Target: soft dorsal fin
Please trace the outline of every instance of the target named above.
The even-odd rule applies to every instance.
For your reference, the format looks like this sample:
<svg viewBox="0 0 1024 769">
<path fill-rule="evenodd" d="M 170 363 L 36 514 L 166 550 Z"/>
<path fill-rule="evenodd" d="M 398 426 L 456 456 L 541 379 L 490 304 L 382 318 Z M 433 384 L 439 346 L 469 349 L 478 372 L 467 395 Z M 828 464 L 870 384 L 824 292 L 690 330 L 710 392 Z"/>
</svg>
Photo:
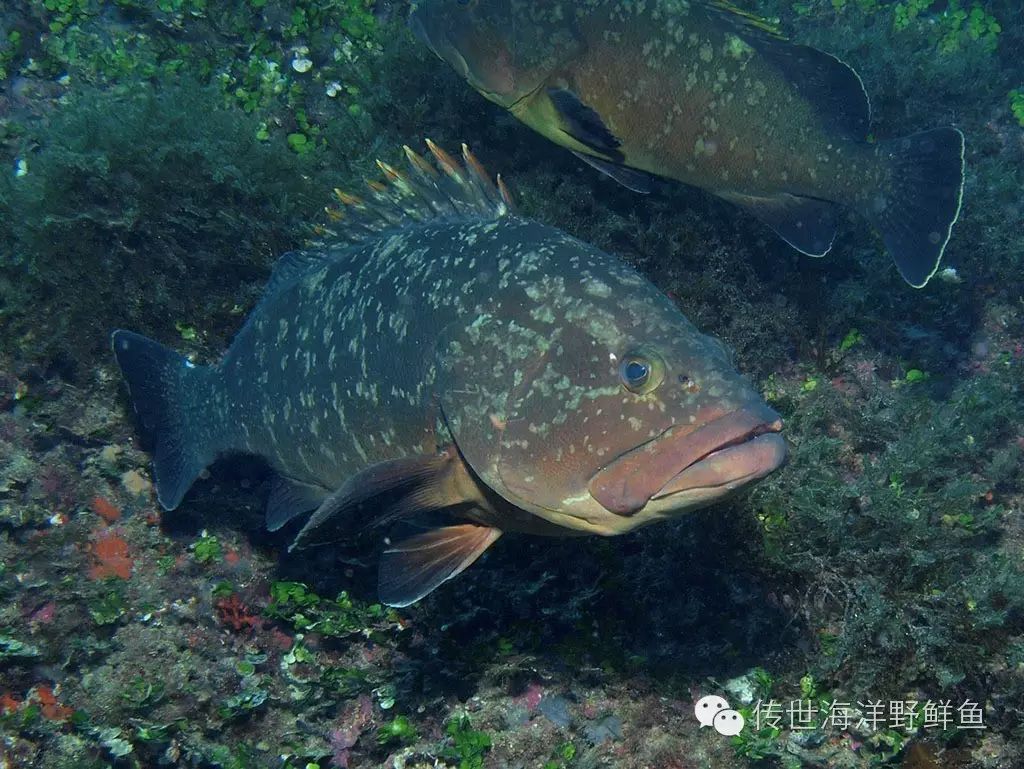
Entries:
<svg viewBox="0 0 1024 769">
<path fill-rule="evenodd" d="M 471 218 L 494 219 L 515 211 L 511 196 L 500 175 L 493 181 L 466 144 L 462 144 L 462 162 L 458 161 L 428 138 L 426 144 L 435 163 L 430 162 L 407 146 L 403 147 L 409 169 L 401 171 L 378 159 L 377 164 L 383 173 L 385 181 L 367 181 L 367 194 L 358 196 L 335 188 L 334 197 L 341 207 L 327 207 L 327 213 L 332 226 L 318 228 L 324 237 L 310 248 L 286 253 L 275 264 L 264 294 L 264 300 L 308 275 L 346 255 L 350 246 L 374 239 L 410 224 Z"/>
<path fill-rule="evenodd" d="M 814 105 L 822 122 L 829 127 L 858 140 L 867 139 L 870 123 L 870 103 L 862 82 L 856 71 L 835 56 L 808 46 L 795 44 L 786 39 L 773 24 L 739 9 L 726 0 L 705 0 L 704 4 L 708 12 L 775 66 L 810 104 Z"/>
</svg>

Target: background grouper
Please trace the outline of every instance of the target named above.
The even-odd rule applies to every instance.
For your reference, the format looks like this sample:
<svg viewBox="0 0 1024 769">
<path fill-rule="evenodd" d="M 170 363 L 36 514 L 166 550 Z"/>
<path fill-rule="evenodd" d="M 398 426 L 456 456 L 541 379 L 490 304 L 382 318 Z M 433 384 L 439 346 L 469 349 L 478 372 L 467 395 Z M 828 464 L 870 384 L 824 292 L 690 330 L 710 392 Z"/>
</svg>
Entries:
<svg viewBox="0 0 1024 769">
<path fill-rule="evenodd" d="M 871 145 L 867 141 L 870 119 L 869 101 L 857 72 L 830 54 L 787 41 L 765 23 L 721 0 L 418 0 L 409 20 L 414 32 L 485 97 L 510 111 L 519 120 L 633 190 L 648 192 L 651 173 L 701 187 L 752 212 L 798 251 L 821 257 L 830 250 L 837 231 L 839 204 L 856 210 L 877 228 L 905 281 L 923 287 L 936 272 L 961 206 L 964 140 L 957 128 L 945 127 Z"/>
<path fill-rule="evenodd" d="M 430 143 L 442 172 L 406 147 L 412 171 L 404 175 L 382 164 L 391 185 L 372 185 L 369 201 L 338 193 L 347 208 L 344 242 L 281 257 L 263 297 L 218 365 L 202 368 L 145 337 L 119 329 L 111 340 L 141 424 L 154 435 L 154 471 L 159 502 L 174 510 L 198 474 L 219 455 L 239 451 L 263 456 L 277 473 L 267 508 L 267 526 L 274 531 L 302 513 L 315 511 L 296 539 L 298 547 L 334 541 L 368 522 L 411 522 L 418 533 L 389 546 L 382 556 L 379 579 L 381 601 L 407 606 L 466 568 L 506 530 L 540 534 L 618 534 L 707 504 L 777 468 L 785 456 L 780 419 L 734 370 L 722 345 L 697 331 L 672 303 L 626 264 L 555 229 L 513 214 L 504 185 L 494 186 L 467 150 L 464 167 Z"/>
</svg>

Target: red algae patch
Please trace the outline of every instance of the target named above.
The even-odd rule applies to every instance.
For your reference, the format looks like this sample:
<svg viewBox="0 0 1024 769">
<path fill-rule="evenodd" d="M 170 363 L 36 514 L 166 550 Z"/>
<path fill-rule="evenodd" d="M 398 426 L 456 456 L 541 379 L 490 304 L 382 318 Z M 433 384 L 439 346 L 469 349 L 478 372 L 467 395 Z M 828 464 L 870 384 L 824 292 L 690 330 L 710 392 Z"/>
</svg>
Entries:
<svg viewBox="0 0 1024 769">
<path fill-rule="evenodd" d="M 223 624 L 230 627 L 236 632 L 253 629 L 261 626 L 261 620 L 258 614 L 251 612 L 241 600 L 237 594 L 231 594 L 230 597 L 222 597 L 216 600 L 214 604 L 218 617 Z"/>
<path fill-rule="evenodd" d="M 133 560 L 130 555 L 128 545 L 124 539 L 112 532 L 100 532 L 90 548 L 93 562 L 89 570 L 89 578 L 94 579 L 115 578 L 130 579 L 132 570 Z"/>
<path fill-rule="evenodd" d="M 59 703 L 51 687 L 45 684 L 41 684 L 35 688 L 33 699 L 40 705 L 40 711 L 44 718 L 51 721 L 63 721 L 68 719 L 73 713 L 73 709 Z"/>
<path fill-rule="evenodd" d="M 107 499 L 98 495 L 91 500 L 91 509 L 108 524 L 112 524 L 121 518 L 121 510 L 117 506 Z"/>
<path fill-rule="evenodd" d="M 6 692 L 0 695 L 0 715 L 11 713 L 15 712 L 19 707 L 23 702 L 9 692 Z"/>
</svg>

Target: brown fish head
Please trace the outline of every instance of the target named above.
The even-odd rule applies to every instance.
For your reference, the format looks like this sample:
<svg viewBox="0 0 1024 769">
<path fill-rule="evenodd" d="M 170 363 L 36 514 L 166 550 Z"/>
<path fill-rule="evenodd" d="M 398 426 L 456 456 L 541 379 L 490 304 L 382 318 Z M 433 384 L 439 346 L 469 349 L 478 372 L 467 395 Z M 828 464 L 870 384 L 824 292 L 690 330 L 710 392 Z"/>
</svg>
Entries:
<svg viewBox="0 0 1024 769">
<path fill-rule="evenodd" d="M 408 22 L 414 34 L 486 98 L 507 108 L 536 91 L 551 73 L 580 50 L 582 44 L 576 29 L 572 4 L 487 0 L 423 0 L 414 5 Z"/>
<path fill-rule="evenodd" d="M 511 503 L 568 529 L 614 535 L 709 504 L 775 470 L 786 457 L 780 418 L 736 371 L 723 345 L 698 331 L 669 300 L 633 271 L 605 256 L 606 262 L 582 258 L 563 276 L 539 269 L 519 297 L 496 304 L 450 347 L 444 412 L 461 453 L 483 482 Z"/>
</svg>

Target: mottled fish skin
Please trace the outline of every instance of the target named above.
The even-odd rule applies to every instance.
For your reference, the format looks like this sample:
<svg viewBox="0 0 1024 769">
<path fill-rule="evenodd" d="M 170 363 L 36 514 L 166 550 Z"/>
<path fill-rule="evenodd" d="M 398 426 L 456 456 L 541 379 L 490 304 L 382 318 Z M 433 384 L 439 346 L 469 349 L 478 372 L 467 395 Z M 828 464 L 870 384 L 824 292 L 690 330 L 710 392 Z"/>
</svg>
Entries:
<svg viewBox="0 0 1024 769">
<path fill-rule="evenodd" d="M 199 368 L 153 341 L 127 331 L 115 331 L 112 344 L 143 425 L 157 433 L 154 461 L 158 498 L 173 510 L 201 469 L 222 454 L 242 452 L 263 456 L 284 483 L 267 508 L 272 529 L 316 507 L 296 541 L 301 546 L 331 541 L 337 524 L 382 513 L 376 493 L 405 495 L 382 512 L 388 520 L 442 509 L 466 522 L 404 540 L 384 553 L 381 569 L 382 599 L 397 606 L 410 604 L 465 568 L 505 530 L 544 534 L 618 534 L 710 503 L 776 469 L 786 456 L 779 418 L 735 370 L 723 345 L 695 328 L 664 295 L 623 262 L 558 230 L 511 213 L 505 185 L 491 183 L 466 148 L 464 168 L 431 144 L 444 173 L 438 174 L 413 153 L 410 177 L 383 165 L 392 186 L 373 185 L 367 202 L 339 192 L 351 215 L 345 221 L 349 242 L 283 256 L 263 297 L 218 365 Z"/>
<path fill-rule="evenodd" d="M 485 2 L 478 6 L 511 6 L 513 14 L 529 15 L 536 22 L 528 28 L 556 39 L 578 39 L 574 55 L 545 73 L 542 84 L 531 79 L 510 93 L 484 92 L 537 131 L 559 144 L 588 155 L 602 154 L 566 133 L 553 113 L 546 88 L 569 88 L 600 115 L 612 134 L 623 142 L 617 149 L 629 166 L 714 191 L 739 191 L 749 194 L 771 194 L 780 190 L 852 204 L 880 182 L 885 170 L 869 148 L 829 135 L 820 122 L 816 108 L 803 99 L 777 69 L 769 66 L 745 41 L 718 21 L 703 5 L 679 0 L 552 2 Z M 481 70 L 499 66 L 497 62 L 479 62 Z M 517 30 L 517 45 L 523 33 L 512 23 L 508 28 Z"/>
<path fill-rule="evenodd" d="M 828 54 L 784 41 L 764 25 L 717 0 L 582 0 L 573 3 L 544 0 L 424 0 L 416 5 L 409 20 L 415 32 L 484 95 L 551 140 L 575 152 L 635 190 L 636 170 L 698 186 L 751 210 L 803 252 L 819 257 L 831 249 L 837 218 L 826 207 L 832 202 L 857 209 L 878 227 L 907 281 L 922 286 L 934 272 L 959 211 L 963 177 L 963 138 L 952 127 L 907 138 L 908 146 L 867 144 L 869 106 L 857 73 Z M 918 231 L 907 237 L 906 219 L 921 220 Z"/>
<path fill-rule="evenodd" d="M 673 425 L 694 421 L 710 401 L 723 413 L 757 402 L 759 398 L 735 372 L 721 344 L 697 331 L 661 293 L 621 262 L 551 227 L 510 216 L 498 220 L 414 226 L 361 247 L 346 247 L 323 267 L 278 294 L 248 321 L 216 369 L 218 422 L 238 428 L 221 451 L 243 451 L 264 456 L 282 476 L 332 490 L 368 464 L 437 450 L 451 439 L 437 433 L 437 398 L 451 430 L 479 477 L 508 500 L 558 524 L 608 534 L 633 528 L 659 512 L 625 518 L 590 508 L 580 520 L 566 514 L 564 499 L 586 494 L 585 481 L 594 470 Z M 650 398 L 640 398 L 622 389 L 616 361 L 630 349 L 661 349 L 675 379 Z"/>
</svg>

